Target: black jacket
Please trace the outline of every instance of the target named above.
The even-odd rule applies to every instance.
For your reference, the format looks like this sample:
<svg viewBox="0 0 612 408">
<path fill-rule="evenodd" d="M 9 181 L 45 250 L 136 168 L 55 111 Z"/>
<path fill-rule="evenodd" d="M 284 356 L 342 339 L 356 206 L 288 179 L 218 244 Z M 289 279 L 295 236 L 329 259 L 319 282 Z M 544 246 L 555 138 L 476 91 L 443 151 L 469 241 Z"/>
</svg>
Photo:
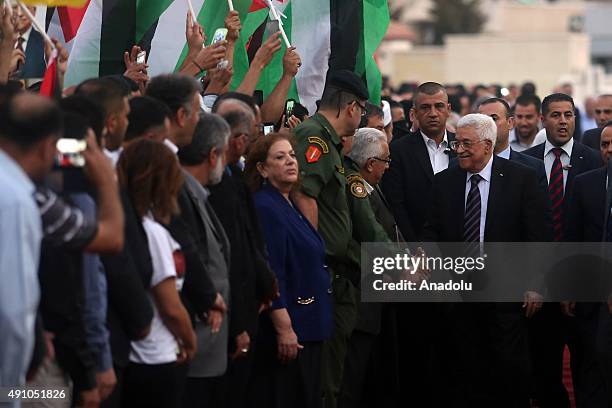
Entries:
<svg viewBox="0 0 612 408">
<path fill-rule="evenodd" d="M 571 193 L 576 176 L 585 172 L 601 167 L 603 163 L 599 152 L 592 149 L 580 143 L 576 142 L 573 144 L 572 153 L 570 159 L 570 163 L 571 167 L 568 172 L 565 188 L 564 196 L 569 197 Z M 545 142 L 522 152 L 524 154 L 526 154 L 541 160 L 544 160 Z M 563 217 L 565 220 L 569 200 L 564 200 L 563 207 L 564 208 Z"/>
<path fill-rule="evenodd" d="M 205 266 L 208 255 L 206 239 L 206 232 L 199 216 L 197 204 L 193 202 L 187 187 L 184 183 L 178 195 L 178 202 L 181 214 L 173 217 L 168 228 L 172 236 L 179 244 L 185 259 L 185 278 L 181 294 L 181 299 L 193 322 L 195 322 L 195 316 L 207 313 L 213 305 L 216 297 L 217 291 Z"/>
<path fill-rule="evenodd" d="M 569 242 L 598 242 L 602 240 L 605 214 L 606 194 L 606 184 L 607 168 L 604 167 L 581 174 L 576 177 L 571 195 L 568 199 L 569 203 L 565 233 L 565 240 Z"/>
<path fill-rule="evenodd" d="M 415 242 L 419 240 L 422 234 L 425 221 L 431 204 L 432 194 L 432 185 L 434 178 L 433 171 L 425 143 L 422 138 L 420 131 L 406 136 L 390 144 L 390 152 L 392 161 L 382 181 L 382 190 L 390 205 L 401 232 L 407 242 Z M 454 140 L 454 134 L 447 132 L 448 142 Z M 449 148 L 448 152 L 452 157 L 452 153 Z"/>
<path fill-rule="evenodd" d="M 582 136 L 581 143 L 596 150 L 600 150 L 600 144 L 602 129 L 600 128 L 596 128 L 585 131 Z"/>
<path fill-rule="evenodd" d="M 230 272 L 230 285 L 232 296 L 232 306 L 230 312 L 230 339 L 246 330 L 250 335 L 254 335 L 257 325 L 259 305 L 263 299 L 270 298 L 275 276 L 268 265 L 265 244 L 256 212 L 252 196 L 243 178 L 242 172 L 237 166 L 229 165 L 220 183 L 210 187 L 211 195 L 208 200 L 225 230 L 230 242 L 231 251 Z"/>
<path fill-rule="evenodd" d="M 125 244 L 122 252 L 116 255 L 100 257 L 106 273 L 108 298 L 107 325 L 109 327 L 111 348 L 114 364 L 119 367 L 124 367 L 129 363 L 130 341 L 140 339 L 149 326 L 153 316 L 153 308 L 147 295 L 152 273 L 152 264 L 146 235 L 139 217 L 129 200 L 127 193 L 123 191 L 120 195 L 125 216 Z"/>
<path fill-rule="evenodd" d="M 535 171 L 527 167 L 496 156 L 493 160 L 484 234 L 484 242 L 540 242 L 545 240 L 547 228 L 544 217 L 546 203 L 538 190 Z M 425 227 L 424 240 L 430 242 L 463 242 L 463 236 L 467 172 L 457 165 L 435 175 L 431 206 L 431 212 Z"/>
</svg>

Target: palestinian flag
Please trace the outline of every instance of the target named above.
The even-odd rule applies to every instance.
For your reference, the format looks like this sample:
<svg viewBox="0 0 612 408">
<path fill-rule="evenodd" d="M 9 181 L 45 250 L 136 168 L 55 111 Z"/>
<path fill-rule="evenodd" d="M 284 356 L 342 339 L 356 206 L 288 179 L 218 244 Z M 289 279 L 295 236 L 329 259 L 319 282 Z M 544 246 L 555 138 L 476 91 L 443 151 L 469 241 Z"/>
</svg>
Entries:
<svg viewBox="0 0 612 408">
<path fill-rule="evenodd" d="M 149 76 L 175 71 L 181 64 L 187 53 L 187 46 L 185 38 L 185 24 L 188 7 L 187 0 L 90 0 L 79 27 L 71 52 L 64 86 L 75 85 L 87 78 L 124 73 L 123 53 L 136 44 L 147 51 L 147 62 L 149 66 Z M 224 27 L 224 20 L 229 11 L 227 0 L 192 0 L 192 4 L 197 15 L 198 22 L 203 26 L 209 43 L 216 28 Z M 233 0 L 234 8 L 244 16 L 251 4 L 251 0 Z"/>
<path fill-rule="evenodd" d="M 175 71 L 181 64 L 187 52 L 185 37 L 185 21 L 188 8 L 187 0 L 89 0 L 85 7 L 78 9 L 59 7 L 47 12 L 49 31 L 55 27 L 56 37 L 64 39 L 72 47 L 64 86 L 75 85 L 88 78 L 124 72 L 123 52 L 137 44 L 147 51 L 150 76 Z M 380 97 L 381 77 L 373 56 L 388 27 L 389 14 L 387 0 L 273 0 L 274 5 L 282 15 L 283 25 L 289 39 L 300 54 L 303 63 L 290 91 L 289 97 L 298 100 L 314 113 L 315 101 L 321 97 L 328 71 L 343 69 L 353 70 L 364 79 L 369 87 L 372 101 L 377 103 Z M 234 8 L 240 12 L 243 29 L 235 49 L 233 90 L 239 85 L 257 49 L 272 31 L 270 13 L 265 0 L 233 0 Z M 198 22 L 204 27 L 209 43 L 215 30 L 223 26 L 228 10 L 227 0 L 192 0 Z M 283 47 L 262 74 L 258 87 L 267 97 L 282 74 Z"/>
<path fill-rule="evenodd" d="M 54 50 L 51 55 L 50 60 L 47 66 L 41 86 L 39 93 L 41 95 L 56 99 L 57 100 L 61 99 L 61 90 L 59 86 L 58 79 L 57 65 L 58 61 L 58 54 L 57 50 Z"/>
<path fill-rule="evenodd" d="M 50 37 L 56 38 L 64 44 L 66 49 L 69 53 L 71 52 L 73 43 L 88 6 L 90 0 L 86 0 L 80 7 L 68 7 L 64 6 L 60 7 L 48 7 L 46 11 L 46 29 Z"/>
<path fill-rule="evenodd" d="M 380 103 L 381 76 L 373 56 L 385 33 L 389 22 L 389 13 L 387 0 L 273 0 L 273 5 L 286 16 L 281 18 L 283 25 L 290 42 L 301 56 L 302 64 L 289 93 L 289 97 L 298 100 L 313 114 L 316 108 L 315 102 L 321 97 L 328 72 L 343 69 L 352 70 L 362 77 L 367 84 L 370 91 L 370 98 L 373 103 Z M 234 76 L 232 87 L 237 87 L 242 79 L 257 49 L 275 29 L 275 23 L 271 23 L 271 16 L 265 0 L 254 0 L 247 16 L 243 21 L 243 28 L 234 59 Z M 257 89 L 262 90 L 265 98 L 272 91 L 282 74 L 282 59 L 285 49 L 283 44 L 283 49 L 277 53 L 272 61 L 262 74 Z"/>
</svg>

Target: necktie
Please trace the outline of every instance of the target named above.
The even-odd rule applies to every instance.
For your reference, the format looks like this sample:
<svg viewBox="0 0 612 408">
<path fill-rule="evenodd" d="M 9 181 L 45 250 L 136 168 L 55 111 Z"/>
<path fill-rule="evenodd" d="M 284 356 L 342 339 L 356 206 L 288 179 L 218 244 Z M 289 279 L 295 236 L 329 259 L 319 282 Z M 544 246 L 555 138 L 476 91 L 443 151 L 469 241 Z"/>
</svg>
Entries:
<svg viewBox="0 0 612 408">
<path fill-rule="evenodd" d="M 562 148 L 554 148 L 553 151 L 555 158 L 551 169 L 548 190 L 552 211 L 553 220 L 554 240 L 559 242 L 562 238 L 562 233 L 563 225 L 562 221 L 563 211 L 564 191 L 563 174 L 562 164 L 560 158 L 562 152 Z"/>
<path fill-rule="evenodd" d="M 23 52 L 25 52 L 24 47 L 23 49 L 23 44 L 25 41 L 25 40 L 21 35 L 17 40 L 17 49 Z"/>
<path fill-rule="evenodd" d="M 471 184 L 466 203 L 464 221 L 464 230 L 463 237 L 465 242 L 480 242 L 480 231 L 481 209 L 481 198 L 478 184 L 483 178 L 477 174 L 473 174 L 470 179 Z"/>
</svg>

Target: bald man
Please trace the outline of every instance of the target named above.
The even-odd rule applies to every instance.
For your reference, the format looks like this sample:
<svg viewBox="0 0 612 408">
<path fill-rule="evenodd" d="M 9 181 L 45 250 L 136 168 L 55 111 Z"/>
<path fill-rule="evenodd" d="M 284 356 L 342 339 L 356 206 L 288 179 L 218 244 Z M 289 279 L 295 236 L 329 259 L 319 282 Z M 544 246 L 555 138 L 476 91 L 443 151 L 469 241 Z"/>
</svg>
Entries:
<svg viewBox="0 0 612 408">
<path fill-rule="evenodd" d="M 582 137 L 582 143 L 596 150 L 600 150 L 601 133 L 603 128 L 612 118 L 612 94 L 605 94 L 598 97 L 595 103 L 594 111 L 596 122 L 598 127 L 593 129 L 587 130 Z"/>
</svg>

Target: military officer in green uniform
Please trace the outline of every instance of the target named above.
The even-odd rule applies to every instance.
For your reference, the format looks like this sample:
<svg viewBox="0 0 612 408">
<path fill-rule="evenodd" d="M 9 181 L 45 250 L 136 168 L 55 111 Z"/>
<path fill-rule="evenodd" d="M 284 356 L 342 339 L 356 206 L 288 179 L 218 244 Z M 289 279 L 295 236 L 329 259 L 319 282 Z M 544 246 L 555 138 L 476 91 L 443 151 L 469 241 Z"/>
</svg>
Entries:
<svg viewBox="0 0 612 408">
<path fill-rule="evenodd" d="M 351 261 L 351 275 L 356 276 L 360 283 L 358 290 L 364 285 L 369 285 L 372 276 L 361 277 L 361 265 L 362 243 L 371 242 L 391 243 L 391 240 L 384 227 L 378 222 L 371 204 L 370 198 L 389 163 L 389 150 L 385 134 L 375 129 L 365 128 L 358 130 L 350 145 L 350 150 L 345 158 L 345 172 L 347 180 L 347 194 L 353 227 L 352 239 L 349 245 L 349 257 Z M 381 327 L 382 304 L 358 302 L 358 314 L 356 326 L 349 340 L 347 356 L 345 362 L 345 373 L 341 390 L 340 404 L 341 408 L 360 407 L 367 370 L 377 337 Z M 364 173 L 368 179 L 364 179 Z"/>
<path fill-rule="evenodd" d="M 332 338 L 325 342 L 323 348 L 321 383 L 326 407 L 336 407 L 341 385 L 348 340 L 355 325 L 357 301 L 355 290 L 355 282 L 351 282 L 348 275 L 350 262 L 348 249 L 352 234 L 352 225 L 346 193 L 346 182 L 341 137 L 352 137 L 365 113 L 365 103 L 368 97 L 367 89 L 359 77 L 352 72 L 343 70 L 333 73 L 328 79 L 321 99 L 318 113 L 301 124 L 294 131 L 296 138 L 296 152 L 301 173 L 301 189 L 293 194 L 293 200 L 305 216 L 321 234 L 326 244 L 326 260 L 332 283 L 332 294 L 334 301 L 334 313 L 335 329 Z"/>
</svg>

